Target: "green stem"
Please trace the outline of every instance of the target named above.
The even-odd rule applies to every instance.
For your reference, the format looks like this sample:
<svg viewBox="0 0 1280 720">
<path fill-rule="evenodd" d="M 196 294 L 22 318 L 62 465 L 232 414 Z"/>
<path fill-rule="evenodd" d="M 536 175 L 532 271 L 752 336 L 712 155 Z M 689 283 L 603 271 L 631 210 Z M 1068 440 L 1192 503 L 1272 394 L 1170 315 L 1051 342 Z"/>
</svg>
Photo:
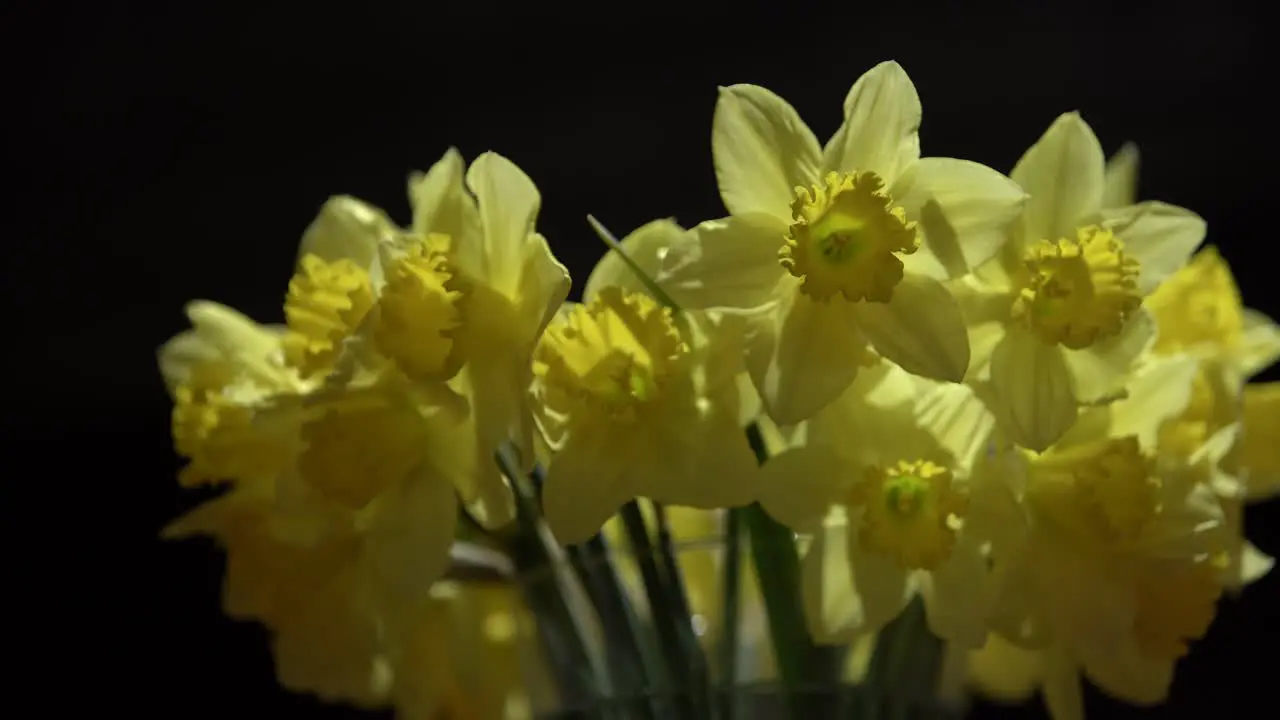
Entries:
<svg viewBox="0 0 1280 720">
<path fill-rule="evenodd" d="M 722 571 L 722 634 L 719 647 L 719 663 L 724 691 L 721 697 L 720 710 L 721 720 L 733 720 L 737 714 L 738 681 L 737 677 L 739 633 L 741 550 L 741 540 L 743 520 L 743 509 L 732 508 L 727 511 L 725 526 L 725 544 Z"/>
<path fill-rule="evenodd" d="M 710 718 L 712 714 L 711 684 L 707 659 L 693 627 L 692 613 L 687 597 L 683 575 L 679 565 L 676 545 L 668 523 L 665 507 L 658 503 L 654 503 L 657 526 L 659 553 L 666 591 L 673 614 L 672 619 L 682 653 L 686 659 L 690 672 L 689 678 L 691 697 L 698 718 Z"/>
</svg>

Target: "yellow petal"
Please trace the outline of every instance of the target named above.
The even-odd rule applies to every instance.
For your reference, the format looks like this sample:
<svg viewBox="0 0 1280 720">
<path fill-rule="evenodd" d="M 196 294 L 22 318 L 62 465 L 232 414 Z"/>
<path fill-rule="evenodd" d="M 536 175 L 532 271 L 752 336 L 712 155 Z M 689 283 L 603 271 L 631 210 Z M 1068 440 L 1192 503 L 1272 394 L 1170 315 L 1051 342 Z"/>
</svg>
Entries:
<svg viewBox="0 0 1280 720">
<path fill-rule="evenodd" d="M 1012 180 L 1030 195 L 1025 211 L 1024 238 L 1028 242 L 1074 236 L 1076 226 L 1083 216 L 1095 213 L 1100 209 L 1104 184 L 1104 156 L 1095 134 L 1075 111 L 1058 117 L 1047 131 L 1022 157 L 1011 174 Z"/>
<path fill-rule="evenodd" d="M 994 700 L 1005 702 L 1021 702 L 1031 697 L 1038 687 L 1043 676 L 1043 657 L 1041 653 L 1022 649 L 995 635 L 990 635 L 984 647 L 968 654 L 968 667 L 971 682 L 981 694 Z"/>
<path fill-rule="evenodd" d="M 1083 696 L 1079 671 L 1074 660 L 1064 650 L 1056 649 L 1047 653 L 1045 657 L 1044 676 L 1042 683 L 1042 692 L 1051 720 L 1085 720 Z"/>
<path fill-rule="evenodd" d="M 554 256 L 545 238 L 540 233 L 532 233 L 524 246 L 524 253 L 517 293 L 520 330 L 518 338 L 520 346 L 531 346 L 537 339 L 567 298 L 571 285 L 570 273 Z"/>
<path fill-rule="evenodd" d="M 1157 327 L 1152 315 L 1145 310 L 1140 310 L 1131 317 L 1118 334 L 1083 350 L 1064 349 L 1064 355 L 1073 377 L 1078 401 L 1084 404 L 1104 402 L 1115 397 L 1120 391 L 1135 363 L 1151 346 L 1156 339 Z"/>
<path fill-rule="evenodd" d="M 1280 494 L 1280 446 L 1280 381 L 1262 384 L 1250 384 L 1245 387 L 1243 395 L 1243 441 L 1241 463 L 1248 473 L 1248 496 L 1252 499 L 1264 499 Z"/>
<path fill-rule="evenodd" d="M 752 85 L 741 84 L 721 88 L 713 119 L 712 149 L 717 181 L 722 199 L 731 214 L 764 213 L 788 222 L 795 186 L 808 187 L 818 177 L 821 160 L 818 143 L 812 132 L 788 102 L 766 89 Z"/>
<path fill-rule="evenodd" d="M 541 200 L 539 192 L 530 178 L 510 160 L 494 152 L 485 152 L 472 163 L 466 174 L 466 185 L 476 197 L 483 234 L 483 270 L 477 274 L 485 278 L 493 288 L 513 298 L 518 291 L 524 257 L 524 247 L 533 231 Z"/>
<path fill-rule="evenodd" d="M 545 519 L 554 536 L 565 546 L 585 541 L 599 531 L 624 503 L 635 497 L 634 489 L 626 485 L 626 465 L 632 457 L 631 447 L 619 447 L 616 437 L 605 431 L 593 432 L 585 427 L 569 437 L 563 449 L 554 455 L 548 467 L 542 495 L 542 508 Z"/>
<path fill-rule="evenodd" d="M 1241 371 L 1245 378 L 1249 378 L 1268 368 L 1280 358 L 1280 327 L 1273 320 L 1262 313 L 1246 307 L 1243 311 L 1243 333 L 1241 339 Z"/>
<path fill-rule="evenodd" d="M 761 469 L 759 496 L 760 503 L 773 518 L 800 533 L 816 531 L 832 505 L 838 503 L 852 482 L 858 478 L 856 472 L 845 463 L 836 449 L 822 444 L 811 444 L 803 447 L 787 450 L 769 459 Z"/>
<path fill-rule="evenodd" d="M 1103 210 L 1101 224 L 1112 231 L 1123 241 L 1125 252 L 1139 262 L 1138 290 L 1144 295 L 1148 294 L 1173 273 L 1184 267 L 1192 254 L 1204 240 L 1206 229 L 1204 220 L 1189 210 L 1159 202 L 1151 201 L 1116 209 Z"/>
<path fill-rule="evenodd" d="M 737 423 L 737 414 L 713 405 L 682 422 L 673 422 L 651 429 L 652 437 L 647 452 L 627 470 L 636 478 L 630 484 L 637 488 L 637 493 L 662 503 L 704 509 L 736 507 L 755 501 L 758 494 L 760 469 L 745 434 Z"/>
<path fill-rule="evenodd" d="M 480 217 L 474 199 L 464 187 L 465 162 L 456 148 L 451 148 L 425 173 L 415 172 L 410 175 L 408 186 L 413 215 L 411 229 L 418 233 L 441 233 L 449 235 L 454 241 L 453 246 L 458 253 L 463 266 L 477 273 L 483 267 Z"/>
<path fill-rule="evenodd" d="M 423 597 L 435 581 L 442 576 L 448 564 L 450 547 L 454 539 L 459 507 L 453 485 L 429 473 L 421 473 L 405 481 L 380 499 L 376 517 L 368 533 L 368 551 L 383 582 L 411 596 Z"/>
<path fill-rule="evenodd" d="M 1239 584 L 1244 585 L 1250 584 L 1260 579 L 1268 573 L 1276 563 L 1275 558 L 1264 553 L 1251 543 L 1245 541 L 1241 552 Z"/>
<path fill-rule="evenodd" d="M 1043 343 L 1030 333 L 1015 328 L 1010 330 L 992 354 L 988 392 L 989 405 L 1001 428 L 1016 443 L 1032 450 L 1043 451 L 1055 442 L 1076 421 L 1077 405 L 1071 372 L 1062 353 L 1057 347 Z"/>
<path fill-rule="evenodd" d="M 979 456 L 987 451 L 996 419 L 969 386 L 958 384 L 938 384 L 918 396 L 914 409 L 915 421 L 950 453 L 960 467 L 971 468 Z"/>
<path fill-rule="evenodd" d="M 1105 180 L 1102 208 L 1117 208 L 1131 205 L 1136 202 L 1137 194 L 1138 174 L 1140 167 L 1140 157 L 1137 145 L 1130 142 L 1125 144 L 1107 162 L 1105 169 Z"/>
<path fill-rule="evenodd" d="M 1127 385 L 1127 397 L 1111 406 L 1111 434 L 1116 437 L 1136 435 L 1144 448 L 1155 449 L 1158 429 L 1163 423 L 1181 413 L 1190 401 L 1194 378 L 1200 366 L 1191 356 L 1178 355 L 1153 360 L 1134 373 Z"/>
<path fill-rule="evenodd" d="M 1173 678 L 1174 661 L 1154 658 L 1144 655 L 1132 641 L 1126 642 L 1115 642 L 1116 646 L 1100 652 L 1091 652 L 1080 657 L 1086 677 L 1111 696 L 1131 704 L 1148 707 L 1162 703 L 1167 698 Z"/>
<path fill-rule="evenodd" d="M 962 538 L 953 548 L 946 561 L 929 575 L 925 596 L 928 626 L 938 638 L 971 648 L 981 648 L 987 640 L 988 632 L 986 621 L 991 603 L 991 586 L 988 581 L 988 564 L 977 543 L 967 538 Z"/>
<path fill-rule="evenodd" d="M 773 311 L 753 317 L 753 334 L 748 342 L 746 362 L 748 370 L 766 408 L 777 424 L 790 425 L 807 419 L 840 395 L 856 377 L 868 345 L 854 318 L 853 304 L 839 301 L 818 304 L 797 291 L 784 296 Z"/>
<path fill-rule="evenodd" d="M 854 589 L 862 608 L 863 629 L 878 630 L 895 618 L 906 605 L 914 589 L 908 578 L 907 570 L 893 558 L 886 555 L 865 551 L 858 540 L 858 533 L 849 531 L 847 539 L 847 550 L 853 569 Z"/>
<path fill-rule="evenodd" d="M 859 303 L 854 306 L 859 325 L 878 352 L 911 373 L 936 380 L 960 382 L 969 367 L 970 353 L 968 335 L 958 302 L 942 283 L 924 276 L 907 274 L 895 289 L 890 303 Z"/>
<path fill-rule="evenodd" d="M 681 245 L 691 241 L 686 239 L 686 230 L 670 219 L 658 219 L 641 226 L 619 241 L 628 257 L 638 265 L 649 278 L 656 278 L 662 266 L 663 259 L 669 252 L 680 252 Z M 629 293 L 648 294 L 648 290 L 619 254 L 609 250 L 593 268 L 584 286 L 583 295 L 584 302 L 590 302 L 603 287 L 619 287 Z"/>
<path fill-rule="evenodd" d="M 913 83 L 898 62 L 888 61 L 879 64 L 861 76 L 850 89 L 844 104 L 844 122 L 824 148 L 824 169 L 842 172 L 875 172 L 890 186 L 903 171 L 921 157 L 918 133 L 922 117 L 921 103 Z"/>
<path fill-rule="evenodd" d="M 299 249 L 299 258 L 310 253 L 330 262 L 345 258 L 354 261 L 359 267 L 368 268 L 373 264 L 379 240 L 388 236 L 395 231 L 395 226 L 382 210 L 350 196 L 337 196 L 329 199 L 303 234 Z"/>
<path fill-rule="evenodd" d="M 661 287 L 669 292 L 676 303 L 686 308 L 754 308 L 770 300 L 778 282 L 786 273 L 778 258 L 787 226 L 774 217 L 761 214 L 747 214 L 698 224 L 689 234 L 688 241 L 678 246 L 679 251 L 669 252 L 656 279 Z"/>
<path fill-rule="evenodd" d="M 807 626 L 815 642 L 825 644 L 845 644 L 854 640 L 863 630 L 863 615 L 860 601 L 854 590 L 847 550 L 847 526 L 841 508 L 833 509 L 831 518 L 820 527 L 806 551 L 801 565 L 801 591 Z"/>
<path fill-rule="evenodd" d="M 1027 200 L 1027 194 L 1008 178 L 992 169 L 974 162 L 947 158 L 922 158 L 907 169 L 894 186 L 891 194 L 911 217 L 921 216 L 922 244 L 917 252 L 902 259 L 908 271 L 925 274 L 937 279 L 960 277 L 993 257 L 1007 241 L 1011 224 L 1018 219 Z M 930 199 L 936 202 L 946 223 L 931 222 L 922 209 Z"/>
</svg>

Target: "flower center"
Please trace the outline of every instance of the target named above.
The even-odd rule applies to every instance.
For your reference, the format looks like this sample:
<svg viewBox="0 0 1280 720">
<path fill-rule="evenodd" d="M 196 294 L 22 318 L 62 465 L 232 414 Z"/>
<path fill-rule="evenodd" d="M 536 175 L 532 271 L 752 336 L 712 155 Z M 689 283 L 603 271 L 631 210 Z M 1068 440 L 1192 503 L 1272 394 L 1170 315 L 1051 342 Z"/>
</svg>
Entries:
<svg viewBox="0 0 1280 720">
<path fill-rule="evenodd" d="M 590 304 L 575 306 L 551 322 L 540 341 L 534 356 L 534 372 L 543 384 L 550 406 L 565 406 L 571 414 L 603 415 L 611 420 L 628 422 L 634 420 L 637 409 L 655 400 L 689 351 L 675 324 L 670 309 L 662 307 L 646 295 L 625 293 L 620 288 L 611 287 L 603 289 Z"/>
<path fill-rule="evenodd" d="M 386 282 L 378 301 L 378 317 L 374 332 L 374 342 L 378 351 L 395 362 L 410 378 L 432 378 L 447 379 L 459 368 L 452 362 L 455 344 L 451 333 L 461 324 L 457 303 L 461 297 L 447 258 L 450 239 L 447 235 L 430 234 L 412 245 L 389 266 L 386 273 Z"/>
<path fill-rule="evenodd" d="M 1071 349 L 1082 349 L 1119 333 L 1125 322 L 1141 304 L 1142 299 L 1137 290 L 1139 263 L 1125 254 L 1124 244 L 1109 231 L 1095 226 L 1079 228 L 1076 239 L 1042 240 L 1026 249 L 1024 262 L 1030 276 L 1013 307 L 1013 315 L 1046 343 L 1059 344 Z"/>
<path fill-rule="evenodd" d="M 1130 540 L 1136 538 L 1162 510 L 1160 502 L 1161 480 L 1151 474 L 1153 461 L 1143 453 L 1137 436 L 1125 436 L 1074 447 L 1060 451 L 1054 449 L 1032 460 L 1028 498 L 1035 505 L 1057 519 L 1091 536 L 1101 533 L 1104 540 Z"/>
<path fill-rule="evenodd" d="M 351 260 L 345 258 L 330 262 L 309 253 L 300 260 L 298 270 L 290 281 L 285 303 L 285 315 L 289 330 L 282 342 L 286 362 L 297 369 L 303 378 L 329 373 L 341 349 L 341 343 L 360 323 L 373 305 L 373 293 L 368 272 Z"/>
<path fill-rule="evenodd" d="M 863 482 L 856 486 L 849 499 L 849 506 L 863 508 L 859 539 L 867 549 L 895 556 L 905 568 L 932 570 L 948 557 L 967 506 L 967 496 L 952 486 L 952 474 L 948 469 L 928 461 L 899 461 L 889 468 L 872 467 L 866 470 Z"/>
<path fill-rule="evenodd" d="M 301 436 L 307 447 L 298 458 L 298 470 L 304 480 L 334 502 L 353 510 L 360 510 L 386 489 L 404 480 L 424 457 L 427 447 L 421 431 L 420 417 L 411 408 L 390 406 L 384 402 L 354 402 L 350 405 L 328 408 L 323 414 L 302 426 Z"/>
<path fill-rule="evenodd" d="M 1144 303 L 1155 318 L 1159 331 L 1153 351 L 1163 353 L 1172 353 L 1189 346 L 1205 343 L 1230 347 L 1239 342 L 1243 329 L 1243 313 L 1240 294 L 1228 267 L 1214 248 L 1206 248 L 1198 253 L 1188 264 L 1159 286 Z"/>
<path fill-rule="evenodd" d="M 811 188 L 797 187 L 792 207 L 793 223 L 779 252 L 780 262 L 792 275 L 803 280 L 801 290 L 816 299 L 825 300 L 839 292 L 849 301 L 888 302 L 904 271 L 904 266 L 897 254 L 913 254 L 919 246 L 915 223 L 907 221 L 904 209 L 895 205 L 884 189 L 884 181 L 872 171 L 858 174 L 829 174 L 824 185 L 816 185 Z"/>
<path fill-rule="evenodd" d="M 1217 601 L 1224 590 L 1217 578 L 1220 568 L 1210 561 L 1204 561 L 1189 567 L 1168 568 L 1164 567 L 1146 568 L 1139 575 L 1137 586 L 1137 609 L 1134 628 L 1136 640 L 1141 651 L 1148 656 L 1168 660 L 1177 660 L 1188 653 L 1188 641 L 1204 637 L 1215 615 Z"/>
</svg>

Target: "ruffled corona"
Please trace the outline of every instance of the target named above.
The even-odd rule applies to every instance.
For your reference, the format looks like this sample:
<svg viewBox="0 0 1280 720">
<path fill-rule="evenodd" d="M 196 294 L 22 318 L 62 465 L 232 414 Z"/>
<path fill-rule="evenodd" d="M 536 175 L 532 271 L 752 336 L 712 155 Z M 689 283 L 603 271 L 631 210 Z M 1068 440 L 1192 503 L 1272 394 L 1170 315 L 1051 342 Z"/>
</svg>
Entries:
<svg viewBox="0 0 1280 720">
<path fill-rule="evenodd" d="M 1048 514 L 1077 527 L 1089 536 L 1101 536 L 1118 542 L 1136 538 L 1151 520 L 1161 512 L 1160 497 L 1162 482 L 1152 474 L 1153 460 L 1143 452 L 1136 436 L 1124 436 L 1076 446 L 1063 450 L 1053 450 L 1032 459 L 1028 498 Z"/>
<path fill-rule="evenodd" d="M 598 417 L 627 422 L 635 419 L 637 409 L 658 397 L 663 387 L 676 371 L 676 367 L 689 351 L 676 326 L 670 309 L 660 306 L 646 295 L 627 293 L 617 287 L 606 287 L 589 304 L 574 306 L 548 326 L 535 352 L 534 370 L 555 407 L 564 404 L 574 417 Z"/>
<path fill-rule="evenodd" d="M 1125 253 L 1124 245 L 1111 231 L 1094 226 L 1079 228 L 1076 238 L 1064 238 L 1056 241 L 1042 240 L 1028 247 L 1023 260 L 1030 277 L 1013 305 L 1013 316 L 1045 342 L 1079 350 L 1118 334 L 1130 316 L 1143 303 L 1137 287 L 1139 263 Z"/>
<path fill-rule="evenodd" d="M 285 315 L 290 331 L 283 340 L 285 359 L 305 378 L 330 371 L 341 348 L 342 340 L 354 330 L 373 306 L 373 293 L 368 272 L 351 260 L 345 258 L 330 262 L 309 253 L 300 259 L 298 271 L 290 281 L 285 304 Z"/>
<path fill-rule="evenodd" d="M 873 467 L 867 469 L 862 483 L 855 486 L 849 499 L 850 507 L 861 507 L 863 511 L 859 539 L 866 548 L 893 556 L 906 568 L 932 570 L 948 557 L 967 506 L 967 496 L 952 486 L 952 473 L 946 468 L 928 461 L 901 461 L 888 468 Z"/>
<path fill-rule="evenodd" d="M 459 369 L 452 356 L 455 345 L 452 334 L 461 322 L 457 305 L 461 295 L 446 255 L 450 240 L 446 235 L 430 234 L 413 244 L 389 266 L 386 272 L 386 284 L 380 294 L 374 341 L 379 352 L 392 359 L 408 377 L 446 379 Z"/>
<path fill-rule="evenodd" d="M 779 254 L 781 264 L 794 276 L 803 280 L 801 290 L 815 299 L 827 300 L 838 292 L 850 301 L 888 302 L 904 274 L 904 264 L 896 254 L 913 254 L 919 246 L 915 223 L 907 221 L 904 209 L 895 205 L 884 189 L 884 181 L 872 171 L 855 174 L 828 174 L 825 186 L 797 187 L 792 207 L 793 222 Z"/>
</svg>

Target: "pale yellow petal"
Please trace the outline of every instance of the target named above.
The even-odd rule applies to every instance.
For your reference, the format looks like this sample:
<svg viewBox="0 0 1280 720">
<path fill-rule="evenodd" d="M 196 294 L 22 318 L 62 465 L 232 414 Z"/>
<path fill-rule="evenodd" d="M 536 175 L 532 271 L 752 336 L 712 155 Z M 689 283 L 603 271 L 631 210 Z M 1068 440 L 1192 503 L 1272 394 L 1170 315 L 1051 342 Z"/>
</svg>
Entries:
<svg viewBox="0 0 1280 720">
<path fill-rule="evenodd" d="M 1246 541 L 1241 551 L 1239 584 L 1248 585 L 1262 578 L 1273 568 L 1276 562 L 1275 558 L 1270 556 L 1263 552 L 1254 545 Z"/>
<path fill-rule="evenodd" d="M 552 253 L 547 241 L 541 234 L 532 233 L 524 246 L 524 255 L 518 288 L 516 293 L 521 333 L 517 341 L 523 347 L 532 345 L 537 339 L 567 298 L 571 285 L 569 272 Z"/>
<path fill-rule="evenodd" d="M 941 639 L 974 649 L 983 647 L 988 635 L 987 619 L 992 601 L 992 586 L 989 582 L 987 560 L 980 550 L 978 543 L 968 538 L 963 538 L 955 544 L 948 559 L 928 575 L 928 591 L 924 594 L 929 628 Z"/>
<path fill-rule="evenodd" d="M 1249 308 L 1243 308 L 1243 331 L 1240 343 L 1240 353 L 1241 371 L 1245 378 L 1249 378 L 1273 365 L 1280 357 L 1280 326 L 1263 313 Z"/>
<path fill-rule="evenodd" d="M 779 261 L 778 253 L 787 229 L 785 223 L 769 215 L 747 214 L 701 223 L 688 233 L 688 237 L 666 254 L 654 280 L 683 308 L 754 308 L 770 300 L 778 283 L 786 273 Z"/>
<path fill-rule="evenodd" d="M 639 266 L 649 278 L 656 279 L 660 271 L 664 257 L 671 252 L 681 253 L 681 245 L 692 241 L 686 238 L 687 231 L 671 219 L 658 219 L 645 224 L 628 234 L 620 242 L 628 257 Z M 648 290 L 636 274 L 617 252 L 611 250 L 606 252 L 590 273 L 583 289 L 583 300 L 589 303 L 603 287 L 618 287 L 628 292 L 648 294 Z"/>
<path fill-rule="evenodd" d="M 1045 344 L 1033 335 L 1018 328 L 1012 328 L 993 352 L 990 367 L 990 380 L 987 386 L 989 405 L 1002 430 L 1016 443 L 1033 450 L 1043 451 L 1055 442 L 1076 420 L 1077 402 L 1071 373 L 1063 354 L 1057 347 Z"/>
<path fill-rule="evenodd" d="M 914 411 L 915 418 L 920 427 L 936 439 L 956 461 L 959 466 L 967 469 L 973 466 L 978 457 L 987 451 L 996 419 L 969 386 L 960 384 L 939 384 L 918 396 Z"/>
<path fill-rule="evenodd" d="M 1177 355 L 1172 357 L 1154 359 L 1133 374 L 1127 385 L 1127 397 L 1111 406 L 1111 434 L 1115 436 L 1136 435 L 1144 448 L 1154 449 L 1159 428 L 1163 423 L 1181 413 L 1190 401 L 1193 381 L 1199 368 L 1197 361 L 1190 356 Z"/>
<path fill-rule="evenodd" d="M 1072 374 L 1078 400 L 1081 404 L 1091 404 L 1113 400 L 1122 389 L 1128 374 L 1139 359 L 1156 341 L 1157 327 L 1153 316 L 1145 310 L 1141 310 L 1131 317 L 1119 334 L 1082 350 L 1063 349 L 1064 355 Z"/>
<path fill-rule="evenodd" d="M 426 173 L 416 172 L 410 175 L 408 186 L 412 212 L 411 230 L 420 233 L 442 233 L 450 236 L 463 266 L 476 272 L 483 269 L 483 244 L 481 240 L 481 223 L 474 198 L 467 191 L 464 183 L 465 163 L 457 149 L 451 147 Z"/>
<path fill-rule="evenodd" d="M 864 302 L 855 305 L 858 324 L 877 351 L 909 372 L 932 379 L 955 382 L 962 380 L 969 366 L 970 354 L 968 334 L 958 302 L 942 283 L 924 276 L 907 274 L 894 290 L 892 300 L 887 303 Z"/>
<path fill-rule="evenodd" d="M 1254 500 L 1273 497 L 1280 493 L 1280 382 L 1246 385 L 1243 396 L 1243 441 L 1240 461 L 1247 473 L 1248 496 Z"/>
<path fill-rule="evenodd" d="M 797 532 L 815 532 L 831 506 L 841 501 L 852 482 L 858 478 L 858 469 L 849 467 L 835 448 L 819 444 L 811 444 L 784 451 L 768 460 L 761 469 L 759 493 L 760 503 L 772 517 Z"/>
<path fill-rule="evenodd" d="M 915 86 L 898 62 L 888 61 L 879 64 L 862 75 L 851 88 L 844 102 L 844 122 L 824 148 L 824 169 L 842 172 L 875 171 L 891 186 L 903 171 L 920 157 L 919 129 L 922 118 L 922 108 Z"/>
<path fill-rule="evenodd" d="M 717 181 L 724 204 L 731 214 L 764 213 L 786 221 L 791 217 L 790 206 L 797 186 L 809 186 L 818 178 L 821 161 L 820 150 L 816 138 L 791 105 L 767 89 L 753 85 L 741 84 L 721 88 L 713 117 L 712 150 Z"/>
<path fill-rule="evenodd" d="M 847 527 L 842 508 L 833 510 L 831 518 L 818 529 L 804 555 L 801 568 L 801 591 L 807 626 L 814 641 L 823 644 L 843 644 L 853 641 L 863 630 L 863 615 L 860 601 L 854 589 L 847 549 Z"/>
<path fill-rule="evenodd" d="M 914 588 L 908 581 L 908 571 L 894 559 L 886 555 L 866 551 L 858 540 L 858 533 L 850 531 L 847 538 L 847 551 L 853 568 L 854 588 L 862 607 L 863 628 L 867 630 L 878 630 L 898 616 L 910 598 Z"/>
<path fill-rule="evenodd" d="M 748 370 L 765 406 L 775 421 L 783 425 L 790 425 L 808 419 L 840 395 L 854 379 L 866 357 L 867 343 L 854 317 L 853 304 L 840 301 L 817 303 L 797 291 L 784 296 L 774 311 L 754 317 L 753 334 L 748 341 L 746 362 Z"/>
<path fill-rule="evenodd" d="M 1104 185 L 1104 155 L 1095 135 L 1077 112 L 1071 112 L 1058 117 L 1047 131 L 1022 157 L 1011 174 L 1011 179 L 1030 195 L 1024 214 L 1024 237 L 1027 242 L 1075 236 L 1076 226 L 1084 216 L 1093 214 L 1100 210 Z"/>
<path fill-rule="evenodd" d="M 449 561 L 449 550 L 455 536 L 459 507 L 454 486 L 429 472 L 421 472 L 411 477 L 380 499 L 375 518 L 368 532 L 368 551 L 383 583 L 411 596 L 424 598 L 431 585 L 443 574 Z"/>
<path fill-rule="evenodd" d="M 1084 705 L 1080 673 L 1075 661 L 1063 649 L 1056 649 L 1046 653 L 1045 658 L 1042 691 L 1051 720 L 1085 720 Z"/>
<path fill-rule="evenodd" d="M 317 216 L 304 232 L 299 249 L 299 258 L 310 253 L 330 262 L 348 258 L 362 268 L 368 268 L 372 265 L 379 240 L 390 236 L 395 230 L 395 226 L 383 211 L 367 203 L 350 196 L 334 196 L 326 202 Z"/>
<path fill-rule="evenodd" d="M 1167 698 L 1174 674 L 1174 661 L 1148 656 L 1141 652 L 1133 640 L 1115 642 L 1113 647 L 1104 649 L 1082 648 L 1091 652 L 1081 654 L 1080 659 L 1086 677 L 1109 695 L 1130 704 L 1147 707 L 1160 704 Z"/>
<path fill-rule="evenodd" d="M 1027 194 L 1008 178 L 993 169 L 970 161 L 947 158 L 922 158 L 907 169 L 894 185 L 892 195 L 906 210 L 909 216 L 919 218 L 923 244 L 917 252 L 903 258 L 907 270 L 939 279 L 947 279 L 962 276 L 992 258 L 1008 240 L 1010 227 L 1019 217 L 1027 200 Z M 943 222 L 932 221 L 924 208 L 929 200 L 935 201 L 944 218 Z"/>
<path fill-rule="evenodd" d="M 1103 208 L 1117 208 L 1131 205 L 1136 202 L 1140 159 L 1139 151 L 1136 144 L 1130 142 L 1125 144 L 1107 162 L 1105 169 L 1105 182 L 1102 205 Z"/>
<path fill-rule="evenodd" d="M 1183 208 L 1154 201 L 1150 201 L 1121 208 L 1105 210 L 1101 213 L 1101 225 L 1109 229 L 1123 241 L 1125 252 L 1139 262 L 1138 290 L 1145 295 L 1150 293 L 1163 281 L 1183 267 L 1205 238 L 1206 223 L 1200 216 Z"/>
<path fill-rule="evenodd" d="M 524 247 L 533 231 L 541 200 L 539 192 L 531 179 L 510 160 L 494 152 L 485 152 L 472 163 L 466 174 L 466 185 L 476 198 L 483 234 L 483 269 L 477 274 L 500 292 L 515 297 L 525 256 Z"/>
<path fill-rule="evenodd" d="M 565 546 L 585 541 L 599 531 L 624 503 L 635 497 L 634 489 L 626 486 L 626 465 L 631 458 L 631 448 L 616 442 L 617 438 L 603 429 L 583 428 L 569 439 L 562 450 L 554 455 L 548 467 L 542 494 L 542 508 L 545 519 L 555 537 Z"/>
<path fill-rule="evenodd" d="M 1043 653 L 1025 650 L 993 634 L 988 637 L 986 644 L 979 649 L 968 653 L 968 669 L 971 683 L 983 695 L 996 701 L 1012 703 L 1021 702 L 1031 697 L 1039 686 L 1043 677 Z"/>
<path fill-rule="evenodd" d="M 733 410 L 712 404 L 678 421 L 673 420 L 639 432 L 647 434 L 649 441 L 646 449 L 626 471 L 634 478 L 627 483 L 640 494 L 661 503 L 703 509 L 738 507 L 755 501 L 759 493 L 760 469 L 753 452 Z"/>
</svg>

